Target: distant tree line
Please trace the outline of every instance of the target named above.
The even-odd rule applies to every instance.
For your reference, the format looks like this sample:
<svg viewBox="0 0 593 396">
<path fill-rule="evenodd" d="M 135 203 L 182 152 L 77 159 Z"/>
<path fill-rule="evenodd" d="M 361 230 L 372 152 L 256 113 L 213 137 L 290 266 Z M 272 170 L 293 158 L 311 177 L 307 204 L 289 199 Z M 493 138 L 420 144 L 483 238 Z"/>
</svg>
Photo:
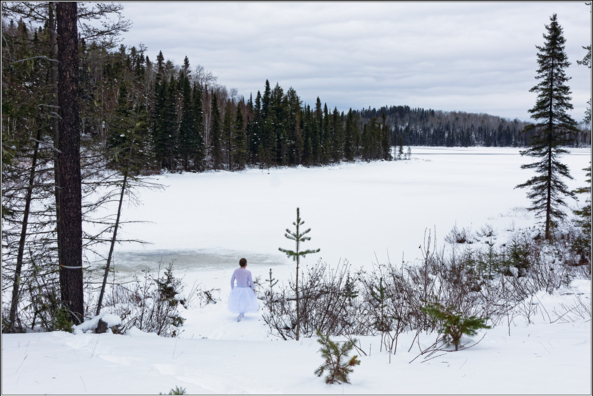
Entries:
<svg viewBox="0 0 593 396">
<path fill-rule="evenodd" d="M 381 117 L 382 113 L 386 113 L 386 123 L 390 131 L 391 146 L 431 146 L 464 147 L 478 146 L 491 147 L 524 147 L 528 145 L 534 132 L 524 130 L 530 123 L 516 119 L 512 120 L 486 114 L 459 112 L 449 112 L 405 106 L 385 106 L 378 109 L 364 109 L 358 112 L 362 123 L 368 123 L 374 118 Z M 578 147 L 591 146 L 591 133 L 587 122 L 578 133 L 573 135 L 569 146 Z"/>
</svg>

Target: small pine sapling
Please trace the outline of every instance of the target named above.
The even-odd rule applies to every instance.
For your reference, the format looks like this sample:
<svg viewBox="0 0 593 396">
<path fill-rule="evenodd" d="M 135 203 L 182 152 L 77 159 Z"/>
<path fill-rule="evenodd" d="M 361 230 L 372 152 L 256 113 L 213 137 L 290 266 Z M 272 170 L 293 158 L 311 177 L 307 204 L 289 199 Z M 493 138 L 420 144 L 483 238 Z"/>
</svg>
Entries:
<svg viewBox="0 0 593 396">
<path fill-rule="evenodd" d="M 268 279 L 265 281 L 269 283 L 270 290 L 271 289 L 279 282 L 274 278 L 273 278 L 272 274 L 272 270 L 270 267 L 269 275 L 269 279 Z"/>
<path fill-rule="evenodd" d="M 344 342 L 340 347 L 337 343 L 330 340 L 329 335 L 324 335 L 317 329 L 318 343 L 322 345 L 320 351 L 326 362 L 318 368 L 314 373 L 320 378 L 327 369 L 328 373 L 325 379 L 326 384 L 336 384 L 346 383 L 350 384 L 348 376 L 353 371 L 353 367 L 361 364 L 356 354 L 348 360 L 348 355 L 354 347 L 357 340 L 354 339 Z"/>
<path fill-rule="evenodd" d="M 478 330 L 483 329 L 490 329 L 491 327 L 485 324 L 488 318 L 478 318 L 474 316 L 468 317 L 457 311 L 455 305 L 447 308 L 436 302 L 421 308 L 422 311 L 440 324 L 439 333 L 443 335 L 443 340 L 449 345 L 455 345 L 455 351 L 459 351 L 460 340 L 463 335 L 472 336 L 476 335 Z"/>
<path fill-rule="evenodd" d="M 299 208 L 297 208 L 297 219 L 293 224 L 296 228 L 295 233 L 286 228 L 285 237 L 296 242 L 296 250 L 294 251 L 279 248 L 279 251 L 283 252 L 290 258 L 296 261 L 296 311 L 297 315 L 296 336 L 296 340 L 299 341 L 300 325 L 299 294 L 299 260 L 302 255 L 303 259 L 307 254 L 318 253 L 320 249 L 300 251 L 300 244 L 312 238 L 304 236 L 312 230 L 310 228 L 300 233 L 300 226 L 304 225 L 305 222 L 301 220 L 300 215 Z"/>
<path fill-rule="evenodd" d="M 183 395 L 187 394 L 186 391 L 186 389 L 182 387 L 175 386 L 174 390 L 173 388 L 169 391 L 168 395 Z M 159 395 L 163 395 L 163 393 L 159 392 Z"/>
<path fill-rule="evenodd" d="M 344 287 L 342 291 L 342 294 L 347 298 L 348 298 L 349 305 L 352 306 L 353 302 L 353 300 L 357 298 L 359 294 L 354 281 L 350 278 L 350 274 L 348 273 Z"/>
<path fill-rule="evenodd" d="M 381 332 L 381 351 L 384 343 L 387 349 L 386 333 L 389 333 L 392 329 L 392 318 L 386 313 L 387 303 L 390 296 L 386 293 L 386 289 L 383 284 L 383 277 L 380 278 L 379 286 L 371 285 L 371 296 L 375 307 L 379 309 L 378 317 L 375 318 L 373 325 L 377 331 Z"/>
<path fill-rule="evenodd" d="M 273 286 L 275 286 L 278 282 L 272 275 L 272 270 L 270 267 L 269 275 L 269 279 L 266 279 L 266 283 L 267 281 L 269 285 L 269 291 L 271 295 L 273 292 Z"/>
</svg>

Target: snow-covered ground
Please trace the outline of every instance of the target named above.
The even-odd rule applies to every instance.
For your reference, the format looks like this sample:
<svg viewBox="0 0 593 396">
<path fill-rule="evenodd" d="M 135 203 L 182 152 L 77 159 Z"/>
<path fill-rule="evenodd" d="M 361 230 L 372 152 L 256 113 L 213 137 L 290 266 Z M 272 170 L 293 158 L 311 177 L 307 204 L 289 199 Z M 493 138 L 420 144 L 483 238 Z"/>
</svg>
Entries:
<svg viewBox="0 0 593 396">
<path fill-rule="evenodd" d="M 269 334 L 258 312 L 237 323 L 234 315 L 226 311 L 230 275 L 241 257 L 246 257 L 254 277 L 267 278 L 270 267 L 282 283 L 292 275 L 295 267 L 277 249 L 293 247 L 283 235 L 286 228 L 292 228 L 297 205 L 313 239 L 304 248 L 321 248 L 321 254 L 308 256 L 305 265 L 321 258 L 332 265 L 345 258 L 356 268 L 377 260 L 399 262 L 404 251 L 406 262 L 418 257 L 425 229 L 436 227 L 440 246 L 453 225 L 477 230 L 489 222 L 502 236 L 511 229 L 534 225 L 534 219 L 525 209 L 529 204 L 524 191 L 512 189 L 532 175 L 519 167 L 532 159 L 520 157 L 516 148 L 412 148 L 412 161 L 345 164 L 323 168 L 275 169 L 158 176 L 159 181 L 168 186 L 165 191 L 148 191 L 142 194 L 143 206 L 123 208 L 126 220 L 145 220 L 153 223 L 125 225 L 122 235 L 151 242 L 149 246 L 118 246 L 114 264 L 120 279 L 162 261 L 176 260 L 176 274 L 183 276 L 186 290 L 196 281 L 206 288 L 220 288 L 221 303 L 180 311 L 186 320 L 180 338 L 163 338 L 138 332 L 130 336 L 103 334 L 35 333 L 2 335 L 2 393 L 166 393 L 177 385 L 193 393 L 591 393 L 591 320 L 573 313 L 555 320 L 565 308 L 578 304 L 577 297 L 591 308 L 590 281 L 574 281 L 571 290 L 561 290 L 553 295 L 537 294 L 539 310 L 534 324 L 528 325 L 520 318 L 487 331 L 486 338 L 469 350 L 453 353 L 422 363 L 420 359 L 409 363 L 418 353 L 417 345 L 408 352 L 414 334 L 401 334 L 397 354 L 389 365 L 388 354 L 379 351 L 379 337 L 361 337 L 361 346 L 371 356 L 360 356 L 361 363 L 351 376 L 352 385 L 329 386 L 312 373 L 322 362 L 315 340 L 281 341 Z M 566 181 L 570 189 L 583 185 L 591 149 L 574 149 L 561 160 L 568 165 L 575 180 Z M 432 345 L 435 335 L 422 335 L 420 345 Z"/>
<path fill-rule="evenodd" d="M 322 362 L 315 339 L 307 338 L 300 341 L 282 341 L 267 335 L 259 315 L 249 315 L 239 324 L 230 313 L 225 312 L 223 304 L 210 305 L 202 309 L 181 312 L 188 318 L 182 338 L 174 339 L 139 333 L 129 336 L 106 334 L 88 334 L 74 335 L 63 332 L 3 335 L 2 393 L 137 394 L 166 393 L 176 386 L 185 387 L 188 393 L 353 393 L 423 394 L 432 393 L 591 394 L 591 322 L 572 315 L 569 320 L 550 323 L 558 317 L 552 311 L 561 312 L 560 304 L 575 305 L 577 296 L 590 304 L 590 284 L 586 281 L 575 281 L 572 290 L 564 290 L 552 296 L 540 292 L 534 300 L 541 307 L 531 326 L 517 317 L 510 326 L 501 325 L 489 330 L 482 341 L 468 350 L 448 353 L 428 361 L 418 359 L 410 363 L 419 352 L 416 345 L 408 352 L 414 335 L 409 333 L 400 335 L 398 350 L 390 365 L 387 352 L 379 352 L 379 337 L 361 337 L 361 346 L 369 356 L 360 356 L 361 363 L 350 376 L 352 385 L 327 385 L 312 373 Z M 434 335 L 421 335 L 420 345 L 426 347 L 434 342 Z"/>
</svg>

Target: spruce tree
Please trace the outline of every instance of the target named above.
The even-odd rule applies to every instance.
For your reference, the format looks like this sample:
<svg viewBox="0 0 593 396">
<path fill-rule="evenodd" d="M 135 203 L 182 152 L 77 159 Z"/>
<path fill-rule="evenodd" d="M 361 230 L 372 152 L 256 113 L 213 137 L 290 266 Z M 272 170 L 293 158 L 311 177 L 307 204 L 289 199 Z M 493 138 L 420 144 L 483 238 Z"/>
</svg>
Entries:
<svg viewBox="0 0 593 396">
<path fill-rule="evenodd" d="M 233 166 L 232 153 L 233 125 L 232 108 L 232 104 L 231 100 L 227 100 L 225 108 L 225 114 L 223 119 L 222 134 L 223 146 L 226 153 L 226 159 L 228 170 L 232 170 Z"/>
<path fill-rule="evenodd" d="M 183 76 L 181 83 L 182 83 L 182 113 L 179 131 L 179 154 L 181 158 L 184 170 L 189 171 L 190 157 L 194 148 L 195 131 L 196 125 L 192 93 L 190 82 L 188 76 Z"/>
<path fill-rule="evenodd" d="M 580 248 L 582 258 L 588 253 L 590 258 L 591 248 L 591 161 L 589 167 L 585 168 L 587 178 L 586 180 L 587 186 L 578 188 L 573 192 L 576 194 L 585 194 L 585 205 L 581 208 L 573 211 L 577 217 L 576 222 L 578 226 L 580 226 L 584 237 L 577 241 L 577 248 Z M 584 259 L 583 262 L 588 264 Z"/>
<path fill-rule="evenodd" d="M 529 91 L 538 93 L 536 104 L 529 112 L 536 123 L 528 126 L 524 130 L 533 132 L 528 149 L 521 151 L 521 155 L 525 155 L 540 158 L 538 162 L 522 165 L 521 169 L 534 169 L 537 174 L 526 182 L 519 185 L 515 188 L 529 188 L 528 198 L 532 200 L 532 206 L 528 209 L 535 212 L 537 216 L 545 216 L 545 238 L 550 240 L 551 230 L 556 221 L 566 216 L 560 207 L 567 206 L 562 196 L 572 196 L 573 194 L 560 177 L 572 179 L 567 166 L 559 161 L 558 156 L 569 151 L 559 147 L 571 143 L 570 136 L 578 131 L 576 121 L 566 112 L 574 107 L 570 102 L 570 89 L 566 83 L 570 78 L 566 76 L 565 70 L 570 64 L 564 51 L 565 41 L 562 28 L 558 23 L 556 13 L 551 18 L 551 24 L 546 26 L 547 34 L 542 35 L 546 41 L 544 46 L 535 46 L 539 51 L 537 55 L 539 67 L 536 78 L 541 81 Z"/>
<path fill-rule="evenodd" d="M 585 66 L 591 69 L 591 45 L 581 47 L 587 51 L 587 52 L 582 60 L 577 60 L 577 64 Z M 585 112 L 585 116 L 583 121 L 589 128 L 591 131 L 591 99 L 586 103 L 590 106 L 586 108 Z M 591 6 L 591 2 L 585 3 L 588 7 Z"/>
<path fill-rule="evenodd" d="M 233 158 L 234 164 L 239 170 L 244 169 L 247 161 L 247 151 L 245 134 L 244 121 L 243 115 L 239 106 L 237 108 L 234 130 L 233 141 Z"/>
<path fill-rule="evenodd" d="M 382 159 L 389 161 L 393 160 L 391 153 L 391 142 L 390 131 L 389 127 L 386 122 L 386 115 L 384 111 L 382 114 L 381 137 L 381 155 Z"/>
<path fill-rule="evenodd" d="M 347 161 L 354 161 L 354 135 L 355 133 L 354 128 L 355 128 L 353 120 L 352 109 L 350 109 L 346 117 L 345 133 L 344 140 L 344 159 Z"/>
<path fill-rule="evenodd" d="M 312 238 L 304 236 L 312 230 L 310 228 L 301 233 L 300 228 L 305 222 L 301 220 L 300 215 L 299 208 L 297 208 L 297 215 L 296 222 L 292 223 L 297 229 L 293 232 L 286 228 L 285 238 L 295 241 L 296 245 L 295 251 L 279 248 L 279 251 L 285 253 L 288 257 L 293 259 L 296 263 L 296 312 L 297 316 L 296 331 L 296 340 L 299 341 L 300 325 L 299 295 L 299 269 L 300 257 L 304 258 L 308 254 L 316 253 L 320 251 L 320 249 L 310 250 L 300 250 L 300 244 L 311 239 Z"/>
<path fill-rule="evenodd" d="M 194 87 L 192 91 L 192 102 L 195 126 L 192 131 L 193 135 L 191 139 L 191 149 L 190 154 L 193 161 L 193 168 L 198 171 L 202 171 L 205 167 L 205 158 L 206 154 L 204 138 L 204 119 L 202 101 L 202 91 L 200 87 L 197 83 L 194 83 Z"/>
<path fill-rule="evenodd" d="M 333 162 L 339 162 L 342 158 L 342 134 L 343 136 L 342 120 L 340 115 L 336 107 L 333 112 L 332 117 L 332 158 Z"/>
<path fill-rule="evenodd" d="M 261 102 L 262 100 L 260 91 L 258 91 L 256 97 L 253 109 L 253 121 L 251 129 L 250 148 L 250 155 L 253 166 L 254 165 L 261 162 L 263 157 L 260 154 L 260 147 L 262 142 L 261 137 L 262 122 L 261 111 Z"/>
<path fill-rule="evenodd" d="M 211 111 L 212 113 L 211 119 L 210 136 L 210 146 L 211 156 L 213 164 L 213 168 L 217 170 L 221 168 L 223 159 L 222 146 L 222 125 L 220 117 L 220 112 L 218 106 L 216 94 L 212 93 Z"/>
</svg>

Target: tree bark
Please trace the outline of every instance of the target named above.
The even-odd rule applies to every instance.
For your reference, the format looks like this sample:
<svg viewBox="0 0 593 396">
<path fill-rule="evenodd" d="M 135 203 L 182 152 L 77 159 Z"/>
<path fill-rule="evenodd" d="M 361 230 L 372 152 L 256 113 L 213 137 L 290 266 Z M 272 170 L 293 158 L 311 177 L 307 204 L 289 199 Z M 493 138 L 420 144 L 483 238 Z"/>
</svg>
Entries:
<svg viewBox="0 0 593 396">
<path fill-rule="evenodd" d="M 72 321 L 76 324 L 83 322 L 83 285 L 82 262 L 82 230 L 81 197 L 80 144 L 80 130 L 78 88 L 78 45 L 77 22 L 77 3 L 57 2 L 58 61 L 59 59 L 58 75 L 59 105 L 60 124 L 59 152 L 59 179 L 60 183 L 59 222 L 59 236 L 61 247 L 60 280 L 62 305 L 68 310 Z"/>
<path fill-rule="evenodd" d="M 59 169 L 59 158 L 58 154 L 59 144 L 59 118 L 54 116 L 52 120 L 52 126 L 54 145 L 54 178 L 55 184 L 54 191 L 56 207 L 56 215 L 57 241 L 58 263 L 63 265 L 63 260 L 61 259 L 60 226 L 59 214 L 60 196 Z M 49 2 L 48 28 L 50 37 L 50 48 L 49 59 L 57 59 L 58 55 L 57 50 L 57 39 L 55 17 L 55 12 L 56 2 Z M 52 94 L 51 103 L 54 106 L 59 107 L 59 103 L 58 99 L 59 95 L 58 90 L 58 62 L 51 62 L 51 90 Z"/>
<path fill-rule="evenodd" d="M 296 336 L 296 340 L 299 341 L 300 327 L 299 292 L 299 241 L 299 227 L 300 219 L 298 215 L 298 208 L 297 210 L 296 234 L 297 235 L 296 242 L 296 313 L 297 317 Z"/>
</svg>

